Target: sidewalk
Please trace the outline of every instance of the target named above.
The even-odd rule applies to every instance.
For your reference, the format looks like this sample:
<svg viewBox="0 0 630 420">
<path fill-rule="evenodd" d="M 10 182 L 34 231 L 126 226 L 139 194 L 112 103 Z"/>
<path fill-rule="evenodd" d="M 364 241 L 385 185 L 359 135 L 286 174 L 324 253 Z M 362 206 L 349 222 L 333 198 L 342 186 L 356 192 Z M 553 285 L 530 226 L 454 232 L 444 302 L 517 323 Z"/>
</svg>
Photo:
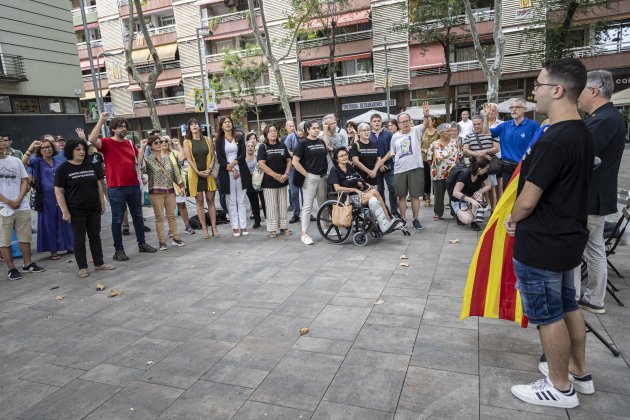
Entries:
<svg viewBox="0 0 630 420">
<path fill-rule="evenodd" d="M 78 279 L 72 254 L 57 261 L 39 260 L 47 270 L 44 274 L 27 274 L 17 283 L 0 278 L 0 412 L 3 419 L 161 418 L 166 419 L 478 419 L 618 419 L 630 417 L 630 310 L 607 298 L 605 315 L 586 315 L 589 322 L 615 344 L 623 355 L 616 359 L 592 334 L 587 334 L 587 365 L 593 374 L 597 392 L 591 396 L 580 395 L 580 408 L 566 410 L 525 405 L 510 394 L 510 385 L 540 379 L 536 364 L 542 351 L 535 327 L 524 329 L 506 321 L 471 318 L 460 322 L 461 299 L 469 263 L 479 235 L 448 220 L 431 222 L 432 209 L 421 208 L 421 220 L 425 228 L 406 237 L 396 233 L 362 247 L 325 244 L 310 224 L 316 245 L 309 247 L 299 243 L 299 225 L 291 225 L 295 235 L 268 240 L 264 231 L 252 231 L 249 237 L 232 238 L 229 225 L 222 225 L 220 239 L 203 240 L 200 234 L 181 236 L 189 245 L 154 254 L 138 254 L 133 233 L 124 239 L 130 259 L 112 272 L 92 273 L 88 279 Z M 612 276 L 622 300 L 630 303 L 630 246 L 624 245 L 612 259 L 627 279 Z M 630 187 L 630 156 L 624 157 L 620 186 Z M 107 263 L 113 254 L 111 234 L 104 227 L 102 239 Z M 146 241 L 157 245 L 152 219 Z M 400 255 L 407 255 L 410 267 L 400 267 Z M 121 290 L 122 296 L 107 298 L 109 289 Z M 96 292 L 97 281 L 104 283 L 108 291 Z M 310 329 L 300 337 L 300 328 Z"/>
</svg>

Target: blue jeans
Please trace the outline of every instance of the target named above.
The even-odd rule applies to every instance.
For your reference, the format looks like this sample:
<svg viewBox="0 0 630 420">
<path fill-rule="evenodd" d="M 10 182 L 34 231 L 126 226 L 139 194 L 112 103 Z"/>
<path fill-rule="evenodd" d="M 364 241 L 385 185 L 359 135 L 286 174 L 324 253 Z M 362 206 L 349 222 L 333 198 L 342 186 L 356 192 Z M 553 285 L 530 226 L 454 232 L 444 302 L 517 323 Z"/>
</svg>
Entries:
<svg viewBox="0 0 630 420">
<path fill-rule="evenodd" d="M 289 175 L 289 201 L 291 206 L 293 210 L 293 214 L 296 218 L 300 216 L 300 193 L 301 189 L 293 185 L 293 180 L 295 171 L 295 167 L 291 167 Z"/>
<path fill-rule="evenodd" d="M 576 300 L 576 295 L 574 287 L 573 270 L 561 272 L 555 272 L 526 265 L 513 258 L 514 269 L 517 279 L 516 287 L 520 293 L 523 311 L 532 324 L 551 324 L 563 319 L 565 313 L 571 312 L 579 309 Z"/>
<path fill-rule="evenodd" d="M 377 177 L 378 185 L 378 190 L 384 201 L 385 199 L 385 184 L 387 184 L 389 194 L 388 199 L 390 207 L 390 212 L 394 213 L 398 213 L 398 203 L 397 198 L 394 192 L 394 173 L 391 169 L 384 172 L 379 172 Z"/>
<path fill-rule="evenodd" d="M 112 223 L 111 227 L 115 250 L 124 250 L 122 236 L 122 223 L 124 210 L 128 206 L 130 214 L 132 218 L 135 234 L 139 245 L 145 243 L 144 225 L 142 211 L 142 189 L 138 186 L 127 186 L 123 187 L 112 187 L 108 189 L 108 193 L 112 215 Z"/>
</svg>

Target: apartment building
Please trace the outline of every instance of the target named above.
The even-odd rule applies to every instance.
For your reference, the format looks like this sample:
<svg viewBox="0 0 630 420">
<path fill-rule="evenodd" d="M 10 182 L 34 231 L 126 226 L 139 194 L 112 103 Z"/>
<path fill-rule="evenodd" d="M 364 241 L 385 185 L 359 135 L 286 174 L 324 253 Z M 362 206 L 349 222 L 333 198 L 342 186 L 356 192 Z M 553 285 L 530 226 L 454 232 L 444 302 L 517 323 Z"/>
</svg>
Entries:
<svg viewBox="0 0 630 420">
<path fill-rule="evenodd" d="M 451 97 L 453 115 L 464 109 L 478 109 L 485 100 L 485 78 L 472 48 L 472 40 L 465 40 L 450 51 L 450 64 L 453 75 L 449 92 L 443 87 L 446 75 L 444 53 L 439 45 L 417 45 L 405 30 L 394 30 L 393 26 L 406 20 L 407 0 L 349 0 L 337 19 L 335 59 L 339 64 L 335 79 L 344 121 L 370 109 L 386 110 L 384 82 L 386 59 L 388 64 L 391 90 L 390 113 L 395 114 L 401 110 L 428 100 L 437 113 L 445 113 L 444 101 L 447 94 Z M 155 95 L 162 126 L 173 136 L 181 135 L 181 125 L 193 117 L 203 120 L 202 114 L 194 112 L 194 91 L 202 86 L 202 77 L 220 76 L 226 85 L 232 82 L 222 74 L 223 49 L 241 50 L 254 39 L 246 0 L 146 0 L 143 7 L 152 40 L 164 64 L 164 71 L 159 78 Z M 128 0 L 90 0 L 87 15 L 100 95 L 113 105 L 115 113 L 129 118 L 136 132 L 151 130 L 144 94 L 125 69 L 124 51 L 127 47 L 130 34 L 134 37 L 132 54 L 144 78 L 152 67 L 144 38 L 138 34 L 138 24 L 129 17 Z M 288 0 L 265 0 L 265 15 L 274 53 L 281 58 L 280 68 L 295 116 L 299 120 L 322 116 L 334 110 L 330 80 L 325 70 L 329 40 L 324 37 L 297 38 L 289 51 L 286 44 L 278 41 L 291 38 L 284 24 L 291 11 Z M 541 32 L 537 35 L 531 30 L 537 20 L 527 0 L 503 0 L 502 26 L 505 36 L 505 57 L 499 95 L 501 99 L 524 95 L 530 100 L 533 80 L 540 68 L 544 49 Z M 583 58 L 589 68 L 609 68 L 619 81 L 630 81 L 630 3 L 621 1 L 614 7 L 577 16 L 575 36 L 582 37 L 584 44 L 574 55 Z M 93 88 L 78 0 L 72 0 L 79 52 L 84 78 L 83 106 L 90 119 L 96 117 Z M 284 117 L 278 102 L 275 78 L 267 73 L 256 82 L 257 92 L 267 95 L 260 100 L 262 121 L 280 121 Z M 478 31 L 487 49 L 493 51 L 492 33 L 494 22 L 493 0 L 477 0 L 475 4 Z M 606 37 L 606 43 L 595 43 L 596 19 L 611 19 L 619 22 L 616 35 Z M 218 109 L 220 115 L 229 114 L 235 104 L 222 92 L 216 92 L 221 99 Z M 255 115 L 247 116 L 250 128 L 255 126 Z M 255 9 L 256 21 L 261 25 L 259 10 Z M 197 36 L 197 28 L 203 28 L 200 40 Z M 317 22 L 312 21 L 309 27 L 317 29 Z"/>
<path fill-rule="evenodd" d="M 66 136 L 73 135 L 75 127 L 83 127 L 85 123 L 83 113 L 80 108 L 79 98 L 84 94 L 71 15 L 71 3 L 66 0 L 50 0 L 45 2 L 26 0 L 20 1 L 0 0 L 0 133 L 9 133 L 13 140 L 13 147 L 23 149 L 35 139 L 45 133 L 60 134 Z"/>
</svg>

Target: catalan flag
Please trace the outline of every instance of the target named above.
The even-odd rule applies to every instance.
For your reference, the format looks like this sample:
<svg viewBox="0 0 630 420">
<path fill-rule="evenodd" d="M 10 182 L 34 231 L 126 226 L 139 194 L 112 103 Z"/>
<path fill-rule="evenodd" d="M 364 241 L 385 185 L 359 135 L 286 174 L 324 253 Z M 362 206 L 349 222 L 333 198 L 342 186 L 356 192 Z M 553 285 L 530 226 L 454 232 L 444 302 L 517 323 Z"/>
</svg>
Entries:
<svg viewBox="0 0 630 420">
<path fill-rule="evenodd" d="M 463 303 L 460 319 L 473 316 L 511 320 L 526 328 L 528 323 L 527 318 L 523 312 L 519 291 L 515 288 L 516 280 L 512 259 L 513 253 L 514 237 L 507 235 L 504 222 L 511 213 L 516 199 L 521 167 L 519 163 L 492 214 L 480 239 L 471 263 L 464 292 Z M 528 151 L 544 132 L 549 125 L 545 125 L 537 131 L 528 147 Z"/>
</svg>

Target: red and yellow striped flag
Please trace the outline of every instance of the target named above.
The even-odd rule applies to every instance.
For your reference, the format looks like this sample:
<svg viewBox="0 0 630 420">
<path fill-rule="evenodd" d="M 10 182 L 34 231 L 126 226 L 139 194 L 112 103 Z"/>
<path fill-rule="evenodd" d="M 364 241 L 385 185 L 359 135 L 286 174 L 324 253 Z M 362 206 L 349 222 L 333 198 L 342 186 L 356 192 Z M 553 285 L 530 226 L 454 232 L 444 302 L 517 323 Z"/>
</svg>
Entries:
<svg viewBox="0 0 630 420">
<path fill-rule="evenodd" d="M 516 322 L 523 327 L 527 327 L 527 317 L 523 314 L 519 291 L 515 288 L 516 280 L 512 261 L 514 237 L 507 235 L 504 223 L 508 215 L 510 215 L 516 199 L 521 166 L 520 162 L 495 208 L 481 237 L 470 266 L 463 299 L 463 305 L 460 319 L 473 316 L 511 320 Z"/>
</svg>

